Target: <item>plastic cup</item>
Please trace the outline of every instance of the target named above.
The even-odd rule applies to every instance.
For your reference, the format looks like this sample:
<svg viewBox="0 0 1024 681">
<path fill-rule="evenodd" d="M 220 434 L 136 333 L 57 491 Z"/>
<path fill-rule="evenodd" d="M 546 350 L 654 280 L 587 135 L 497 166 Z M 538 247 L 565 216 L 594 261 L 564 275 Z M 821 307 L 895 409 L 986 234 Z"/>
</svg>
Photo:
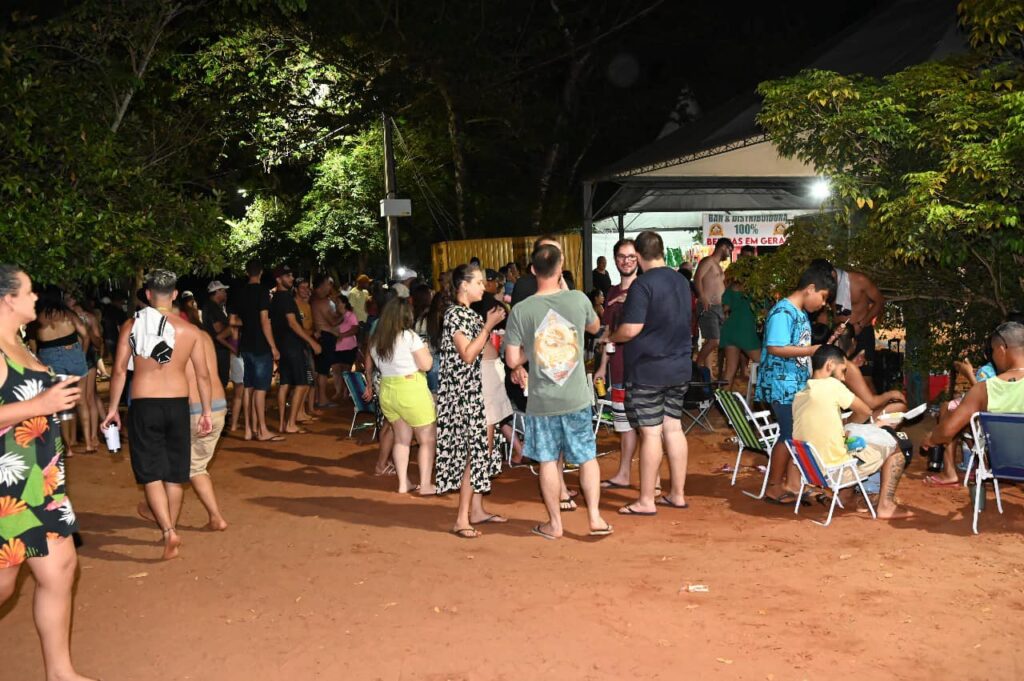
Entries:
<svg viewBox="0 0 1024 681">
<path fill-rule="evenodd" d="M 107 448 L 111 452 L 118 452 L 121 446 L 119 430 L 115 424 L 111 423 L 102 431 L 105 439 Z"/>
<path fill-rule="evenodd" d="M 58 413 L 58 419 L 63 422 L 64 421 L 69 421 L 75 419 L 75 414 L 74 410 L 66 410 Z M 62 382 L 72 377 L 71 375 L 61 374 L 55 374 L 58 381 Z"/>
</svg>

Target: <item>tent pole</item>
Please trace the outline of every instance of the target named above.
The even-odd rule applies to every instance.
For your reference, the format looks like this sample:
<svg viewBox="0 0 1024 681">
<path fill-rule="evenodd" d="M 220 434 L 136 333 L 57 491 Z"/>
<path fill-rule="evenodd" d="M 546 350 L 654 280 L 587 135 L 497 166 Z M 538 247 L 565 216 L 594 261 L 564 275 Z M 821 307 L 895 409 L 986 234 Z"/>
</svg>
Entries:
<svg viewBox="0 0 1024 681">
<path fill-rule="evenodd" d="M 618 229 L 618 234 L 619 240 L 625 239 L 624 224 L 624 214 L 619 214 L 617 223 Z"/>
<path fill-rule="evenodd" d="M 583 292 L 589 292 L 593 286 L 593 245 L 592 241 L 593 233 L 593 208 L 592 204 L 593 194 L 593 184 L 589 182 L 583 182 L 583 233 L 582 237 L 583 283 Z"/>
</svg>

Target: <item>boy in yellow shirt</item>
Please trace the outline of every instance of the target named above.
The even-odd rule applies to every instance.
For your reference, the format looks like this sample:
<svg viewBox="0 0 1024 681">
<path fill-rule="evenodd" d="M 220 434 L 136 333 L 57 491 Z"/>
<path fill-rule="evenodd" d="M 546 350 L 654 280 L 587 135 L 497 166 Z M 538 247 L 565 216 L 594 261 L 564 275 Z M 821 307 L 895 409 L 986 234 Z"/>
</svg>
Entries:
<svg viewBox="0 0 1024 681">
<path fill-rule="evenodd" d="M 841 350 L 834 345 L 823 345 L 816 350 L 811 359 L 812 375 L 805 388 L 796 395 L 793 402 L 793 438 L 811 443 L 820 457 L 820 464 L 831 466 L 841 463 L 849 458 L 841 416 L 843 410 L 852 409 L 855 415 L 866 419 L 871 413 L 871 408 L 845 386 L 846 360 Z M 865 448 L 852 454 L 859 460 L 858 472 L 863 480 L 881 469 L 881 491 L 877 504 L 878 518 L 893 519 L 911 517 L 913 513 L 898 507 L 895 500 L 895 491 L 904 470 L 905 460 L 898 447 L 887 448 L 869 443 Z"/>
</svg>

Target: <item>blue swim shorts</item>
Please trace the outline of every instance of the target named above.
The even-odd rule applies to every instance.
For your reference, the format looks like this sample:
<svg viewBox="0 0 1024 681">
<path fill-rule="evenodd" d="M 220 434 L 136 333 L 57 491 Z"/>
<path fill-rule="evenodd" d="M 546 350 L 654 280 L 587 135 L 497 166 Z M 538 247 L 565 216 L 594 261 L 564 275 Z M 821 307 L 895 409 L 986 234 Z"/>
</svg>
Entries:
<svg viewBox="0 0 1024 681">
<path fill-rule="evenodd" d="M 556 461 L 561 453 L 566 463 L 580 465 L 596 457 L 596 442 L 593 423 L 593 411 L 589 406 L 579 411 L 561 415 L 547 416 L 535 416 L 527 414 L 525 418 L 524 456 L 539 462 L 547 462 Z"/>
</svg>

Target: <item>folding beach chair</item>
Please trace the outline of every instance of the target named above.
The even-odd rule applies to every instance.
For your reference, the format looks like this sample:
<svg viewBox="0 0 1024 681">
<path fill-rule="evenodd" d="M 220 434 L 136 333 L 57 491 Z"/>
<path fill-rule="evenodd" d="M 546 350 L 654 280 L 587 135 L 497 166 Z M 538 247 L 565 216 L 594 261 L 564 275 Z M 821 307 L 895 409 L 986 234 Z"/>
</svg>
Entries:
<svg viewBox="0 0 1024 681">
<path fill-rule="evenodd" d="M 595 437 L 601 425 L 604 424 L 607 430 L 611 428 L 613 413 L 610 399 L 599 397 L 596 392 L 594 384 L 593 374 L 586 374 L 592 397 L 592 406 L 594 413 L 593 417 Z"/>
<path fill-rule="evenodd" d="M 715 401 L 714 390 L 718 387 L 724 385 L 724 381 L 712 381 L 710 369 L 693 363 L 692 379 L 688 385 L 687 391 L 684 399 L 682 415 L 690 419 L 689 425 L 684 428 L 684 433 L 689 433 L 695 426 L 699 425 L 709 432 L 714 432 L 714 428 L 707 417 Z"/>
<path fill-rule="evenodd" d="M 374 420 L 373 425 L 374 429 L 372 437 L 376 438 L 377 431 L 376 416 L 376 408 L 374 404 L 365 402 L 362 396 L 366 388 L 365 376 L 361 373 L 349 371 L 343 371 L 342 376 L 349 393 L 354 406 L 354 411 L 349 433 L 351 439 L 359 415 L 364 414 L 368 414 L 372 416 Z M 360 427 L 367 427 L 365 424 Z"/>
<path fill-rule="evenodd" d="M 971 426 L 975 444 L 971 459 L 968 464 L 967 477 L 971 474 L 971 466 L 975 465 L 975 485 L 973 505 L 973 532 L 978 535 L 978 522 L 981 502 L 986 480 L 992 480 L 999 514 L 1003 513 L 999 481 L 1004 480 L 1024 482 L 1024 447 L 1019 446 L 1024 434 L 1024 414 L 1006 414 L 986 412 L 980 412 L 972 415 Z"/>
<path fill-rule="evenodd" d="M 513 409 L 511 425 L 514 437 L 517 436 L 523 437 L 525 434 L 525 413 Z M 496 436 L 501 437 L 504 442 L 506 449 L 506 460 L 509 466 L 511 466 L 514 449 L 512 441 L 506 438 L 496 428 Z"/>
<path fill-rule="evenodd" d="M 749 361 L 748 366 L 748 383 L 746 393 L 746 400 L 748 404 L 750 403 L 756 387 L 758 371 L 760 366 L 758 362 Z"/>
<path fill-rule="evenodd" d="M 736 434 L 735 440 L 739 446 L 731 483 L 735 485 L 742 455 L 745 449 L 766 454 L 768 460 L 760 492 L 756 495 L 750 492 L 744 491 L 747 495 L 757 499 L 763 498 L 766 490 L 773 449 L 781 432 L 779 425 L 771 421 L 771 412 L 767 410 L 754 413 L 750 408 L 747 401 L 737 392 L 720 389 L 715 392 L 716 398 L 728 421 Z"/>
<path fill-rule="evenodd" d="M 836 504 L 843 505 L 839 501 L 839 490 L 858 485 L 873 518 L 877 517 L 857 469 L 858 460 L 851 456 L 842 462 L 832 466 L 824 466 L 811 443 L 789 439 L 786 444 L 791 456 L 801 473 L 801 486 L 796 498 L 794 514 L 799 513 L 803 492 L 805 486 L 818 487 L 830 490 L 833 495 L 826 522 L 812 521 L 827 527 L 831 521 Z M 846 482 L 842 481 L 843 473 L 848 470 L 852 472 L 852 480 Z"/>
</svg>

